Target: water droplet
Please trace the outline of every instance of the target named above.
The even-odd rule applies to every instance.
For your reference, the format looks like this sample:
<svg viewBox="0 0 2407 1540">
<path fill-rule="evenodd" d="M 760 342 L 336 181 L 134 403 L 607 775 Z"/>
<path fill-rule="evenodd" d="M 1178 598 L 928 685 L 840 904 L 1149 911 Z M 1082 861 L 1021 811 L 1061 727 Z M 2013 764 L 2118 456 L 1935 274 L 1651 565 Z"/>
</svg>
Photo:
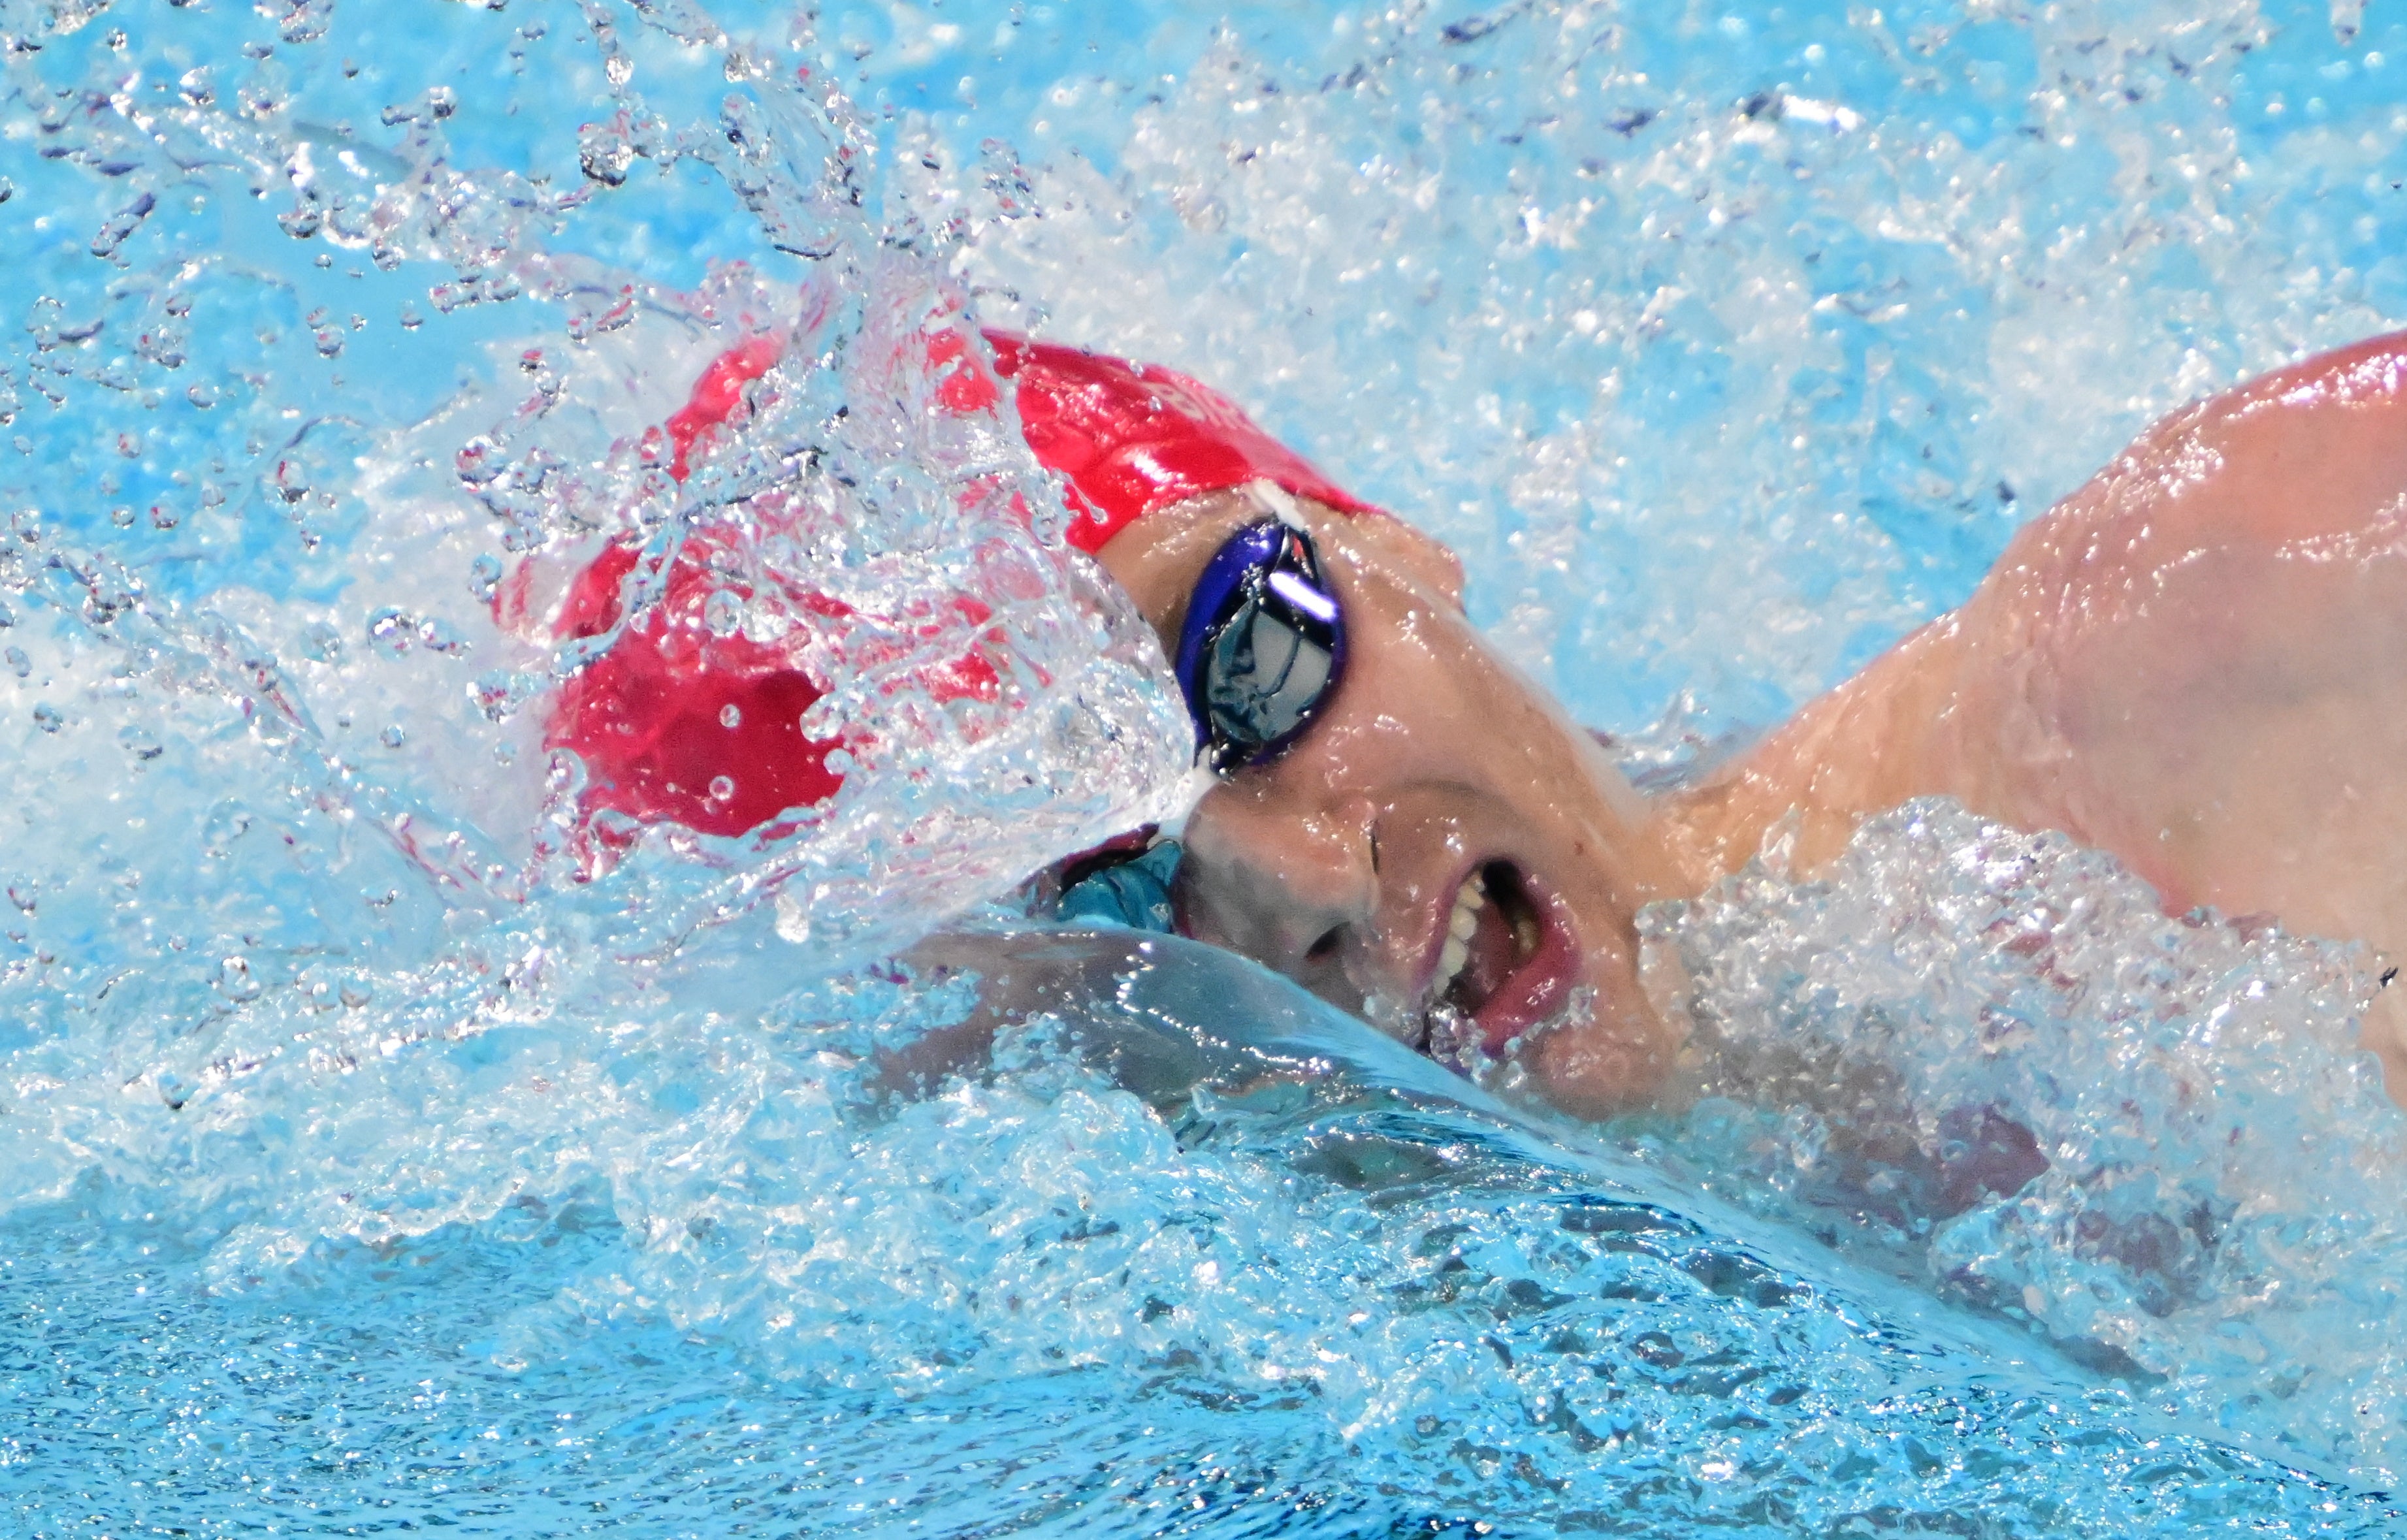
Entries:
<svg viewBox="0 0 2407 1540">
<path fill-rule="evenodd" d="M 420 639 L 431 650 L 448 656 L 457 655 L 467 650 L 468 643 L 447 622 L 437 618 L 428 618 L 420 621 L 418 628 Z"/>
<path fill-rule="evenodd" d="M 20 679 L 29 677 L 31 670 L 30 659 L 21 648 L 8 647 L 0 657 L 4 657 L 8 667 Z"/>
<path fill-rule="evenodd" d="M 242 837 L 253 825 L 253 817 L 249 812 L 230 802 L 223 802 L 213 808 L 203 828 L 200 847 L 205 855 L 222 858 L 233 842 Z"/>
<path fill-rule="evenodd" d="M 236 955 L 223 959 L 214 987 L 221 995 L 231 1002 L 241 1003 L 257 997 L 264 987 L 252 972 L 246 958 Z"/>
<path fill-rule="evenodd" d="M 719 715 L 719 719 L 723 728 L 733 729 L 740 725 L 742 719 L 740 707 L 732 703 L 723 706 Z"/>
<path fill-rule="evenodd" d="M 54 707 L 45 703 L 36 706 L 33 714 L 34 720 L 38 727 L 47 734 L 57 734 L 64 724 L 64 717 Z"/>
<path fill-rule="evenodd" d="M 528 676 L 505 670 L 494 670 L 482 675 L 468 686 L 468 695 L 489 720 L 499 723 L 513 716 L 528 699 L 542 694 L 546 682 L 531 679 Z"/>
<path fill-rule="evenodd" d="M 606 124 L 590 129 L 580 139 L 580 166 L 586 178 L 606 186 L 617 187 L 625 182 L 634 155 L 633 150 L 622 135 L 612 132 Z"/>
<path fill-rule="evenodd" d="M 367 621 L 367 635 L 372 643 L 390 655 L 397 657 L 407 653 L 413 645 L 415 629 L 412 619 L 407 613 L 394 606 L 384 606 L 372 613 Z"/>
<path fill-rule="evenodd" d="M 724 638 L 733 636 L 741 629 L 745 616 L 745 605 L 734 593 L 722 590 L 712 594 L 705 606 L 704 617 L 705 624 L 714 635 Z"/>
<path fill-rule="evenodd" d="M 342 637 L 335 626 L 325 621 L 317 621 L 308 626 L 303 635 L 304 649 L 309 657 L 318 662 L 332 663 L 339 659 L 344 648 Z"/>
</svg>

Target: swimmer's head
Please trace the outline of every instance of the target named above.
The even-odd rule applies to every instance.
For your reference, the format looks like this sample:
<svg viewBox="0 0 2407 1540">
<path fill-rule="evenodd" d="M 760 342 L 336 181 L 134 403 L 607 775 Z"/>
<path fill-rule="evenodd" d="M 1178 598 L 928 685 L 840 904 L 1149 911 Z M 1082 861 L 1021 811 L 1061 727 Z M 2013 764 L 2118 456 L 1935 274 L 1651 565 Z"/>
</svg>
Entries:
<svg viewBox="0 0 2407 1540">
<path fill-rule="evenodd" d="M 1661 829 L 1588 733 L 1499 655 L 1464 615 L 1460 563 L 1435 539 L 1349 495 L 1210 390 L 1170 372 L 998 335 L 997 373 L 1014 381 L 1032 449 L 1071 484 L 1075 544 L 1094 553 L 1154 626 L 1179 672 L 1218 778 L 1189 820 L 1173 900 L 1181 930 L 1246 954 L 1417 1045 L 1501 1053 L 1517 1038 L 1540 1087 L 1571 1109 L 1599 1112 L 1643 1099 L 1662 1082 L 1677 1045 L 1638 990 L 1635 910 L 1681 888 Z"/>
<path fill-rule="evenodd" d="M 1354 498 L 1210 389 L 1174 372 L 994 333 L 991 375 L 957 332 L 930 340 L 946 410 L 986 411 L 1009 389 L 1032 449 L 1068 487 L 1071 543 L 1095 555 L 1156 628 L 1179 674 L 1215 782 L 1189 819 L 1172 903 L 1182 930 L 1255 958 L 1401 1037 L 1437 1049 L 1503 1051 L 1517 1038 L 1540 1088 L 1573 1110 L 1600 1111 L 1646 1097 L 1663 1079 L 1676 1045 L 1638 991 L 1634 913 L 1643 904 L 1682 890 L 1664 831 L 1587 733 L 1492 649 L 1463 614 L 1461 564 L 1436 540 Z M 547 741 L 577 752 L 586 769 L 585 811 L 729 835 L 769 825 L 837 787 L 826 760 L 842 740 L 805 741 L 795 726 L 819 691 L 800 660 L 740 636 L 699 650 L 682 642 L 712 588 L 704 541 L 688 539 L 651 615 L 562 689 Z M 775 354 L 732 353 L 714 364 L 677 420 L 678 462 Z M 615 547 L 577 579 L 563 621 L 574 635 L 615 625 L 621 575 L 634 552 Z"/>
</svg>

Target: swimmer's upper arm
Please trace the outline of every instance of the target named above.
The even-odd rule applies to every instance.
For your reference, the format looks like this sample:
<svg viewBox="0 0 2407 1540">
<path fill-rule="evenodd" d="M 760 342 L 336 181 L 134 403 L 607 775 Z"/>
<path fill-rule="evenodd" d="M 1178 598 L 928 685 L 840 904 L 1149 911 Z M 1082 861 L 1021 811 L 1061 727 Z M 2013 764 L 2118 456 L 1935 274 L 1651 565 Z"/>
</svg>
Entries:
<svg viewBox="0 0 2407 1540">
<path fill-rule="evenodd" d="M 2153 572 L 2202 547 L 2257 547 L 2270 554 L 2358 535 L 2400 515 L 2407 483 L 2407 333 L 2398 333 L 2316 356 L 2175 412 L 2156 422 L 2093 479 L 2018 534 L 1998 564 L 2001 579 L 2023 570 L 2042 576 L 2073 563 Z"/>
<path fill-rule="evenodd" d="M 2349 922 L 2326 900 L 2353 881 L 2347 851 L 2407 811 L 2407 782 L 2394 767 L 2407 752 L 2407 335 L 2392 335 L 2313 359 L 2165 419 L 2096 478 L 2020 534 L 1958 619 L 1969 637 L 1963 730 L 1988 735 L 1962 759 L 1985 768 L 1973 800 L 2022 823 L 2053 825 L 2123 856 L 2176 908 L 2204 901 L 2235 912 L 2270 907 L 2338 934 L 2371 935 L 2387 921 Z M 2335 833 L 2333 807 L 2354 807 L 2355 835 Z"/>
</svg>

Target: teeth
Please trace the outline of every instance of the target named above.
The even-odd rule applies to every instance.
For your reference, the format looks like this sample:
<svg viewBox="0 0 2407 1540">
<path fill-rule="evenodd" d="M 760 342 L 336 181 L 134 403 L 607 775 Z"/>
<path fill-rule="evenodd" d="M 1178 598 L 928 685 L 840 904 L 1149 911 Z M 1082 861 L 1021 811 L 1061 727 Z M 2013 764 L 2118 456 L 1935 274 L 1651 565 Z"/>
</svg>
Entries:
<svg viewBox="0 0 2407 1540">
<path fill-rule="evenodd" d="M 1475 872 L 1458 890 L 1448 920 L 1448 934 L 1439 960 L 1438 989 L 1441 993 L 1452 985 L 1468 961 L 1468 943 L 1476 932 L 1480 909 L 1486 901 L 1485 885 Z"/>
</svg>

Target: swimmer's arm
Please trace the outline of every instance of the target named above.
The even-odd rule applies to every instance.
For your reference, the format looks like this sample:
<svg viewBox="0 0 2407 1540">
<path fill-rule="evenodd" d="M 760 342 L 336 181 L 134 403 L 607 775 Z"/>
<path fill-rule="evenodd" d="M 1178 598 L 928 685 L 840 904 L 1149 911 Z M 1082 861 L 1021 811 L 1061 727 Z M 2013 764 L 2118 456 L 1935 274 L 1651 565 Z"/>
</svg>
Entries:
<svg viewBox="0 0 2407 1540">
<path fill-rule="evenodd" d="M 2144 435 L 2123 459 L 2021 535 L 1962 615 L 1977 649 L 1958 695 L 1976 708 L 1956 729 L 1958 742 L 1993 738 L 1985 756 L 1961 752 L 1967 804 L 2030 827 L 2055 826 L 2117 855 L 2155 887 L 2168 913 L 2206 905 L 2229 916 L 2272 916 L 2288 931 L 2366 944 L 2370 977 L 2382 978 L 2407 951 L 2407 335 L 2391 335 L 2310 360 L 2172 417 Z M 2369 1002 L 2360 1042 L 2381 1057 L 2390 1094 L 2407 1104 L 2407 1016 L 2395 989 Z M 1969 724 L 2021 722 L 2018 734 Z"/>
<path fill-rule="evenodd" d="M 2165 419 L 2089 484 L 2021 533 L 1958 618 L 1967 648 L 1954 694 L 1963 712 L 1951 728 L 1958 763 L 1949 790 L 2017 823 L 2061 828 L 2117 854 L 2156 885 L 2171 910 L 2209 903 L 2231 913 L 2273 910 L 2294 928 L 2372 938 L 2386 897 L 2366 880 L 2371 851 L 2395 854 L 2407 829 L 2407 335 L 2391 335 L 2307 361 Z"/>
<path fill-rule="evenodd" d="M 2153 887 L 2169 914 L 2209 905 L 2230 917 L 2272 915 L 2289 932 L 2365 943 L 2373 978 L 2407 957 L 2407 334 L 2315 357 L 2164 419 L 2097 478 L 2019 533 L 1972 598 L 1830 692 L 1671 810 L 1674 838 L 1687 838 L 1704 877 L 1743 865 L 1769 830 L 1790 829 L 1794 867 L 1805 873 L 1838 854 L 1860 820 L 1917 795 L 1952 795 L 1976 813 L 2030 830 L 2057 829 L 2115 855 Z M 2407 1105 L 2407 1013 L 2393 988 L 2372 997 L 2361 1042 L 2381 1056 L 2391 1094 Z"/>
<path fill-rule="evenodd" d="M 2272 908 L 2295 927 L 2376 939 L 2387 896 L 2333 884 L 2331 869 L 2407 841 L 2407 334 L 2322 355 L 2167 417 L 2089 483 L 2020 532 L 1972 598 L 1815 702 L 1674 810 L 1704 871 L 1734 870 L 1785 818 L 1793 818 L 1795 863 L 1808 871 L 1837 854 L 1861 819 L 1918 795 L 1954 795 L 1977 812 L 2028 828 L 2057 828 L 2119 855 L 2157 886 L 2172 910 L 2209 902 L 2235 914 Z M 2371 820 L 2335 841 L 2328 808 L 2358 802 Z"/>
</svg>

